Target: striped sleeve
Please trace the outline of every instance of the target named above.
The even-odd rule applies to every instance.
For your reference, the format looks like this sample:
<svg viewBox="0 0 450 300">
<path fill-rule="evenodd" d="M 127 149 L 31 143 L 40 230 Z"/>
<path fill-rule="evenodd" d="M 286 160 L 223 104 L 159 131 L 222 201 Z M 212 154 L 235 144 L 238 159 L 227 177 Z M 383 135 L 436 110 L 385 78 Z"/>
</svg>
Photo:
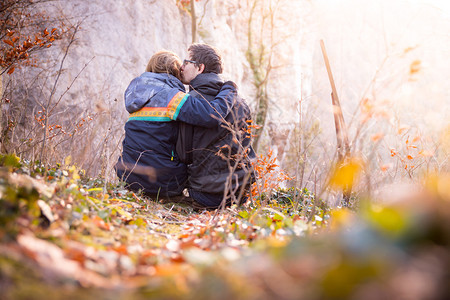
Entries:
<svg viewBox="0 0 450 300">
<path fill-rule="evenodd" d="M 179 114 L 182 107 L 188 98 L 189 94 L 182 92 L 178 92 L 170 101 L 167 107 L 168 108 L 169 116 L 172 120 L 176 120 Z"/>
<path fill-rule="evenodd" d="M 188 94 L 185 94 L 180 92 L 172 98 L 169 104 L 170 117 L 174 120 L 181 121 L 195 126 L 210 127 L 218 126 L 223 122 L 224 118 L 230 111 L 237 93 L 235 88 L 232 86 L 223 86 L 214 100 L 209 102 L 205 99 L 200 98 L 196 98 Z"/>
</svg>

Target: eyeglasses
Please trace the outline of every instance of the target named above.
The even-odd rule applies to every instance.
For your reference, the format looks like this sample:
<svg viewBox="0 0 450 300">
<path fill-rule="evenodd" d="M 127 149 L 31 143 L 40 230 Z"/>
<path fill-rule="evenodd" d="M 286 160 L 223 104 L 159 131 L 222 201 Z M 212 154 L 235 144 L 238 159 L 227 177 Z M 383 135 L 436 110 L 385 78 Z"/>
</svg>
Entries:
<svg viewBox="0 0 450 300">
<path fill-rule="evenodd" d="M 186 65 L 188 64 L 186 63 L 198 64 L 198 62 L 191 60 L 184 59 L 183 62 L 184 67 Z"/>
</svg>

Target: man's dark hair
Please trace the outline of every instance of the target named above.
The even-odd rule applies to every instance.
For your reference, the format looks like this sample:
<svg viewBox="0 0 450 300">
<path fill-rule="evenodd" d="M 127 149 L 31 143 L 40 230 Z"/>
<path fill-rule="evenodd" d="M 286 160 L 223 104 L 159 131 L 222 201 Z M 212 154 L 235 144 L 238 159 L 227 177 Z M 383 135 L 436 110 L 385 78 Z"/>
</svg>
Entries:
<svg viewBox="0 0 450 300">
<path fill-rule="evenodd" d="M 218 50 L 211 46 L 206 44 L 195 43 L 188 47 L 188 51 L 190 55 L 190 59 L 195 61 L 198 63 L 206 65 L 203 73 L 212 73 L 221 74 L 223 69 L 221 56 L 219 54 Z"/>
</svg>

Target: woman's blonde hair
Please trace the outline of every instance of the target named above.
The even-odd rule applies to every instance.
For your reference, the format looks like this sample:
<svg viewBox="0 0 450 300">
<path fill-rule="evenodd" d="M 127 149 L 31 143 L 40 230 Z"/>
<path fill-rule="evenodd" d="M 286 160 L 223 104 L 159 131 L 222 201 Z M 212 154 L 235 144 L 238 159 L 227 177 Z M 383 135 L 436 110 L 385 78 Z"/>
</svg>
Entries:
<svg viewBox="0 0 450 300">
<path fill-rule="evenodd" d="M 162 50 L 154 54 L 151 58 L 146 68 L 146 72 L 161 73 L 165 73 L 170 74 L 180 79 L 180 75 L 181 61 L 179 57 L 174 53 L 166 50 Z"/>
</svg>

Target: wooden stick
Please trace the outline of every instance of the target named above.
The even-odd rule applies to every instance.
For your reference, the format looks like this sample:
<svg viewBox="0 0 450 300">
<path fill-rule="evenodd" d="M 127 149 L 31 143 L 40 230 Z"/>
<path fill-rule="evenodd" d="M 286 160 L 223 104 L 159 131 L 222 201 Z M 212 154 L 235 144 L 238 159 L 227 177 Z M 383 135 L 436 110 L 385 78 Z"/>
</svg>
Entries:
<svg viewBox="0 0 450 300">
<path fill-rule="evenodd" d="M 320 43 L 326 67 L 332 90 L 331 96 L 332 100 L 334 118 L 335 122 L 337 142 L 337 150 L 338 160 L 340 164 L 343 164 L 345 160 L 349 157 L 350 153 L 350 149 L 349 145 L 347 129 L 345 123 L 336 88 L 334 80 L 332 74 L 330 65 L 323 40 L 320 40 Z M 349 205 L 350 201 L 351 191 L 351 187 L 344 187 L 343 192 L 343 198 L 346 205 Z"/>
<path fill-rule="evenodd" d="M 338 155 L 339 160 L 341 160 L 349 154 L 350 150 L 347 131 L 344 120 L 337 91 L 333 77 L 328 57 L 323 40 L 320 40 L 320 43 L 328 75 L 332 90 L 331 94 L 335 124 L 337 141 Z"/>
</svg>

